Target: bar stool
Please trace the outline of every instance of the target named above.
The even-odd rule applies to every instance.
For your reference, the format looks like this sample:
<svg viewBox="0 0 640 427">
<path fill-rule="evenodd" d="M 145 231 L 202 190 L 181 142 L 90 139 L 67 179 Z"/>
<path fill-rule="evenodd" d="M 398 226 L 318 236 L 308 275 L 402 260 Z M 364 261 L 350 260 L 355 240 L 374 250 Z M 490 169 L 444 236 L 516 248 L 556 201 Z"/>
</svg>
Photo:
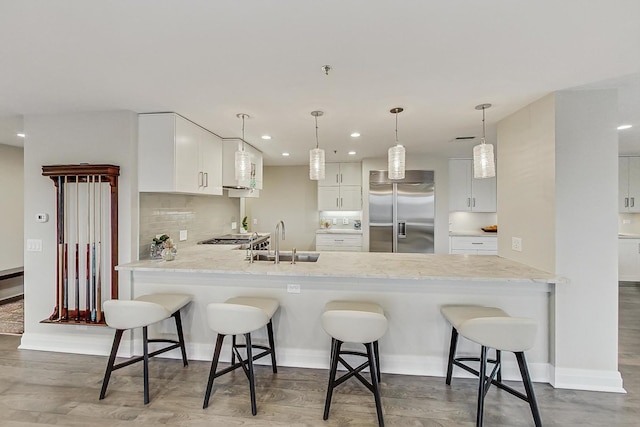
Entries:
<svg viewBox="0 0 640 427">
<path fill-rule="evenodd" d="M 179 294 L 151 294 L 141 296 L 133 300 L 109 300 L 104 302 L 103 306 L 106 324 L 112 328 L 116 329 L 115 335 L 105 374 L 99 399 L 104 399 L 112 371 L 143 361 L 144 383 L 144 404 L 149 404 L 149 389 L 148 364 L 149 358 L 180 347 L 184 367 L 188 366 L 180 313 L 180 309 L 188 304 L 192 299 L 191 295 Z M 116 355 L 124 330 L 142 327 L 143 333 L 143 355 L 128 360 L 119 364 L 115 364 Z M 147 327 L 170 317 L 174 317 L 178 336 L 178 340 L 160 339 L 148 339 Z M 167 343 L 172 344 L 161 349 L 148 353 L 148 343 Z"/>
<path fill-rule="evenodd" d="M 378 304 L 368 302 L 350 301 L 330 301 L 325 306 L 321 319 L 323 328 L 332 338 L 332 343 L 329 380 L 325 404 L 323 419 L 328 420 L 333 390 L 348 379 L 354 376 L 373 393 L 375 401 L 378 421 L 380 427 L 384 426 L 383 414 L 379 389 L 380 375 L 378 341 L 387 331 L 388 323 L 383 310 Z M 362 352 L 341 350 L 341 346 L 345 342 L 360 343 L 365 345 L 366 353 Z M 345 361 L 342 355 L 353 355 L 365 357 L 368 359 L 355 368 Z M 338 361 L 349 371 L 336 380 Z M 365 367 L 369 367 L 371 382 L 370 384 L 360 373 Z"/>
<path fill-rule="evenodd" d="M 479 382 L 476 425 L 480 427 L 483 423 L 484 398 L 491 384 L 529 403 L 534 420 L 535 426 L 540 427 L 542 423 L 524 353 L 533 346 L 537 330 L 537 323 L 532 319 L 511 317 L 505 312 L 499 308 L 470 305 L 447 305 L 441 307 L 441 313 L 452 326 L 452 331 L 446 380 L 446 384 L 450 385 L 454 364 L 479 377 Z M 501 370 L 501 351 L 509 351 L 515 354 L 525 389 L 526 395 L 502 383 Z M 482 346 L 480 357 L 456 357 L 458 334 Z M 462 362 L 475 361 L 480 362 L 479 372 Z M 496 359 L 487 359 L 487 353 L 488 347 L 496 350 Z M 487 362 L 494 365 L 490 375 L 486 376 Z"/>
<path fill-rule="evenodd" d="M 238 368 L 242 367 L 249 381 L 252 416 L 257 414 L 255 391 L 255 380 L 253 362 L 270 354 L 273 373 L 277 373 L 272 317 L 279 308 L 279 303 L 276 299 L 257 297 L 234 297 L 222 303 L 212 303 L 207 305 L 207 315 L 209 327 L 217 333 L 216 343 L 203 405 L 203 410 L 208 407 L 214 379 Z M 224 338 L 228 335 L 232 335 L 232 365 L 220 371 L 216 371 Z M 265 326 L 267 327 L 269 347 L 252 344 L 250 333 Z M 236 335 L 245 335 L 245 344 L 236 344 Z M 246 348 L 246 359 L 242 358 L 238 348 Z M 252 351 L 255 347 L 264 351 L 254 356 Z M 240 361 L 235 363 L 235 356 Z"/>
</svg>

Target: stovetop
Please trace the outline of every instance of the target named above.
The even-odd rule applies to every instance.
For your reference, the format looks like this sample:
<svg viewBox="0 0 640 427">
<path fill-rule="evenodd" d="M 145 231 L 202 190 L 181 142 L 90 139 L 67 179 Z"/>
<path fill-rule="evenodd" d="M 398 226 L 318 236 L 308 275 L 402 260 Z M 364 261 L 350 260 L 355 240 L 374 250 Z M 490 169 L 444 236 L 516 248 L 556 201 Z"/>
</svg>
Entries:
<svg viewBox="0 0 640 427">
<path fill-rule="evenodd" d="M 228 234 L 226 235 L 218 236 L 210 239 L 198 242 L 198 244 L 218 244 L 237 245 L 248 244 L 252 242 L 251 235 L 237 234 Z M 269 235 L 263 235 L 258 237 L 253 240 L 254 243 L 261 243 L 269 239 Z"/>
</svg>

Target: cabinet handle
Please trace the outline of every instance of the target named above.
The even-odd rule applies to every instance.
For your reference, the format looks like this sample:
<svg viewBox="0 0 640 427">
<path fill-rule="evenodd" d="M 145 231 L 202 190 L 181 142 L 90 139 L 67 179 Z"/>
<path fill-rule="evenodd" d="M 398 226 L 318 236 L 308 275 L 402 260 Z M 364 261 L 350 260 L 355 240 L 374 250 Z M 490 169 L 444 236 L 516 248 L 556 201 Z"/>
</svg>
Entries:
<svg viewBox="0 0 640 427">
<path fill-rule="evenodd" d="M 204 174 L 205 182 L 204 187 L 208 187 L 208 173 L 205 172 Z"/>
<path fill-rule="evenodd" d="M 473 245 L 483 245 L 483 242 L 472 242 Z"/>
<path fill-rule="evenodd" d="M 631 207 L 634 207 L 634 199 L 635 199 L 633 196 L 631 199 L 630 197 L 631 203 Z"/>
<path fill-rule="evenodd" d="M 467 207 L 471 207 L 471 199 L 469 198 L 467 198 Z"/>
<path fill-rule="evenodd" d="M 339 198 L 336 198 L 336 207 L 339 207 Z"/>
<path fill-rule="evenodd" d="M 343 205 L 343 199 L 341 196 L 340 201 L 340 207 L 344 206 Z"/>
<path fill-rule="evenodd" d="M 343 175 L 344 174 L 340 173 L 340 183 L 344 182 L 343 181 Z"/>
<path fill-rule="evenodd" d="M 198 177 L 198 187 L 202 187 L 203 185 L 203 172 L 199 172 Z"/>
<path fill-rule="evenodd" d="M 626 197 L 625 200 L 624 207 L 629 207 L 629 198 Z"/>
<path fill-rule="evenodd" d="M 339 174 L 336 174 L 336 182 L 338 185 L 339 181 Z"/>
<path fill-rule="evenodd" d="M 477 206 L 476 205 L 476 201 L 474 200 L 476 200 L 474 196 L 473 201 L 473 207 Z"/>
</svg>

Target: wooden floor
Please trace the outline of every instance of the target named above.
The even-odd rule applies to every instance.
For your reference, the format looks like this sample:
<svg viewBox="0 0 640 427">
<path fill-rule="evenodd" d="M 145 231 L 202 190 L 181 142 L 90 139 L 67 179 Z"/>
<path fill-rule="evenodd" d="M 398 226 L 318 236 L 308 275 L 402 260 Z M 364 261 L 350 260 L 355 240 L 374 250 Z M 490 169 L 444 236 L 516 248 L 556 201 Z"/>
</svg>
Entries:
<svg viewBox="0 0 640 427">
<path fill-rule="evenodd" d="M 107 357 L 88 356 L 16 350 L 20 337 L 0 335 L 0 426 L 150 426 L 377 426 L 372 395 L 357 382 L 349 381 L 336 390 L 329 421 L 323 421 L 322 416 L 328 371 L 282 367 L 276 376 L 265 366 L 257 367 L 258 414 L 254 418 L 250 412 L 247 381 L 241 370 L 217 379 L 209 409 L 201 409 L 209 363 L 192 361 L 187 369 L 175 360 L 151 359 L 151 404 L 142 404 L 142 370 L 139 364 L 114 372 L 105 400 L 97 400 Z M 640 286 L 620 286 L 620 368 L 628 394 L 619 394 L 555 390 L 550 385 L 536 384 L 535 388 L 545 426 L 640 426 Z M 446 387 L 443 378 L 383 375 L 382 396 L 386 425 L 391 426 L 474 426 L 475 417 L 476 380 L 454 379 L 453 387 Z M 485 426 L 532 426 L 533 422 L 527 404 L 493 387 L 488 394 L 485 412 Z"/>
</svg>

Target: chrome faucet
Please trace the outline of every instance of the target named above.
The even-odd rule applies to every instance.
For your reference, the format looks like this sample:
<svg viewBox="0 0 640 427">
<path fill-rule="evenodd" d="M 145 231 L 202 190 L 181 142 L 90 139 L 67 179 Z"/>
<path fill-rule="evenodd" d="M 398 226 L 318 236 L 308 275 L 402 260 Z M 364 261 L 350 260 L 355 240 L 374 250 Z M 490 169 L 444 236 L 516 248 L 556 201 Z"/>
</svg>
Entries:
<svg viewBox="0 0 640 427">
<path fill-rule="evenodd" d="M 257 231 L 253 232 L 250 238 L 248 251 L 249 263 L 253 263 L 254 261 L 254 245 L 255 241 L 259 238 L 259 235 Z"/>
<path fill-rule="evenodd" d="M 279 247 L 280 229 L 280 225 L 282 225 L 281 234 L 282 240 L 285 240 L 285 225 L 283 220 L 282 220 L 277 223 L 275 231 L 275 258 L 274 263 L 277 264 L 280 262 L 279 257 Z"/>
</svg>

